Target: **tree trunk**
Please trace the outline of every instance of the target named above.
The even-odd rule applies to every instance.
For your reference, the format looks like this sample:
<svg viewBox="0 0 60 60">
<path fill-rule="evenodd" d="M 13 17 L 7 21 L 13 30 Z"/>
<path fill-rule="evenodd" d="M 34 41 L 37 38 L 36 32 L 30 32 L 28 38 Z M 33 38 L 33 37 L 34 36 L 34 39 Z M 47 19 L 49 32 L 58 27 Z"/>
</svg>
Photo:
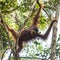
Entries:
<svg viewBox="0 0 60 60">
<path fill-rule="evenodd" d="M 3 40 L 0 35 L 0 59 L 2 56 L 3 50 L 2 52 L 3 48 Z"/>
<path fill-rule="evenodd" d="M 50 60 L 56 60 L 56 44 L 57 32 L 57 21 L 53 26 L 53 30 L 52 37 L 51 50 L 51 56 Z M 60 11 L 59 6 L 59 4 L 56 8 L 57 9 L 56 12 L 55 17 L 58 21 L 59 13 L 59 9 Z"/>
</svg>

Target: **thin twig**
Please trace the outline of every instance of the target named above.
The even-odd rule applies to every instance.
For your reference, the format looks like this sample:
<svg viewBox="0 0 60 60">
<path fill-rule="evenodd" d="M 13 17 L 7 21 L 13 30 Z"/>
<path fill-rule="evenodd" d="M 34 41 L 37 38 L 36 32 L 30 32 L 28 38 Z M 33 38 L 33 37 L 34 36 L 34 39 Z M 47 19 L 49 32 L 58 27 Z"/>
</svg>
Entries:
<svg viewBox="0 0 60 60">
<path fill-rule="evenodd" d="M 7 50 L 11 48 L 7 48 L 2 55 L 1 60 L 3 60 L 4 55 Z"/>
<path fill-rule="evenodd" d="M 34 59 L 39 59 L 40 60 L 42 58 L 32 57 L 21 57 L 19 58 L 23 58 Z"/>
<path fill-rule="evenodd" d="M 51 20 L 50 16 L 49 15 L 45 9 L 42 10 L 47 14 L 47 15 L 50 20 Z"/>
<path fill-rule="evenodd" d="M 28 21 L 28 20 L 31 16 L 35 6 L 37 0 L 35 0 L 32 6 L 32 8 L 28 16 L 28 18 L 26 18 L 25 22 L 23 24 L 21 29 L 23 29 L 26 24 Z"/>
<path fill-rule="evenodd" d="M 1 13 L 0 12 L 1 21 L 3 21 L 3 26 L 5 29 L 7 34 L 9 45 L 11 48 L 12 46 L 10 40 L 9 34 L 8 31 L 5 26 L 5 22 L 4 21 Z"/>
</svg>

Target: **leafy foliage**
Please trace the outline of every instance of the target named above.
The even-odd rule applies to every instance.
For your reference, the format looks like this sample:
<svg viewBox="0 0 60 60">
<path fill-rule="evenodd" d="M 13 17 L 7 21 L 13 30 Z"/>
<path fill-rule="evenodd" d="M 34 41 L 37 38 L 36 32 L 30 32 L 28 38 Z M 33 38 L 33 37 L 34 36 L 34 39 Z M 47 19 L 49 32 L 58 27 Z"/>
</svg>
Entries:
<svg viewBox="0 0 60 60">
<path fill-rule="evenodd" d="M 9 27 L 10 25 L 12 29 L 13 28 L 18 31 L 21 30 L 22 26 L 23 28 L 23 24 L 25 29 L 29 28 L 29 26 L 33 23 L 30 21 L 34 20 L 32 19 L 35 15 L 35 13 L 38 9 L 39 7 L 36 3 L 33 9 L 32 8 L 32 4 L 33 4 L 35 0 L 0 0 L 0 10 L 1 12 L 0 13 L 2 14 L 3 18 L 7 25 L 8 23 Z M 26 55 L 24 56 L 28 56 L 39 57 L 37 56 L 41 57 L 42 60 L 44 57 L 44 60 L 48 58 L 50 55 L 50 47 L 48 48 L 44 48 L 44 50 L 40 42 L 38 41 L 33 41 L 33 44 L 30 43 L 30 46 L 29 44 L 25 46 L 27 47 L 24 48 L 24 52 L 26 52 Z M 41 15 L 40 13 L 39 24 L 39 28 L 43 29 L 44 30 L 48 24 L 46 23 L 50 23 L 50 18 L 51 20 L 53 13 L 54 15 L 55 9 L 56 8 L 52 8 L 58 4 L 58 0 L 52 0 L 50 1 L 46 2 L 48 1 L 44 1 L 45 8 L 44 6 L 45 11 L 44 12 L 42 11 Z M 8 42 L 6 31 L 4 28 L 5 27 L 0 26 L 0 36 L 2 37 L 3 41 L 4 50 L 6 48 L 7 48 L 9 43 Z M 60 47 L 59 49 L 60 44 L 58 43 L 57 42 L 56 48 L 57 46 L 56 51 L 57 56 L 60 56 Z M 31 18 L 28 18 L 30 13 L 32 11 L 33 11 L 31 16 L 29 17 Z M 29 19 L 28 20 L 25 25 L 24 24 L 24 23 L 27 18 Z M 58 39 L 58 42 L 60 41 L 60 36 Z M 25 59 L 23 60 L 29 60 L 27 59 L 23 58 Z M 47 15 L 46 13 L 47 11 Z M 13 59 L 12 57 L 11 59 Z"/>
<path fill-rule="evenodd" d="M 0 35 L 3 41 L 3 48 L 6 48 L 8 46 L 8 42 L 7 39 L 8 41 L 6 31 L 1 25 L 0 27 Z"/>
</svg>

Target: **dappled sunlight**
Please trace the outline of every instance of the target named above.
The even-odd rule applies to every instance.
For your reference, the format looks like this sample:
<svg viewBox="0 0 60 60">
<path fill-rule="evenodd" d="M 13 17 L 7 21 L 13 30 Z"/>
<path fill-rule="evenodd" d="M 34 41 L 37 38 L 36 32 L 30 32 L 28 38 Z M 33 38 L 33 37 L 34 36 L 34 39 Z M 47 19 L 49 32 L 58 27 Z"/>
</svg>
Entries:
<svg viewBox="0 0 60 60">
<path fill-rule="evenodd" d="M 60 3 L 59 5 L 58 0 L 57 1 L 55 0 L 7 0 L 9 1 L 5 0 L 1 0 L 0 3 L 0 26 L 1 24 L 0 29 L 0 53 L 1 51 L 0 56 L 1 59 L 0 60 L 20 60 L 18 59 L 23 60 L 51 60 L 49 59 L 53 58 L 54 55 L 55 58 L 54 54 L 56 54 L 56 60 L 59 60 L 60 59 L 60 12 L 59 12 L 60 10 Z M 56 22 L 57 22 L 56 19 L 57 16 L 58 22 L 59 23 L 53 24 Z M 59 17 L 58 16 L 59 13 Z M 52 25 L 54 24 L 54 26 Z M 56 29 L 57 27 L 57 31 Z M 58 57 L 59 59 L 57 59 Z M 53 60 L 55 59 L 53 59 L 51 59 Z M 54 53 L 51 53 L 52 52 Z"/>
</svg>

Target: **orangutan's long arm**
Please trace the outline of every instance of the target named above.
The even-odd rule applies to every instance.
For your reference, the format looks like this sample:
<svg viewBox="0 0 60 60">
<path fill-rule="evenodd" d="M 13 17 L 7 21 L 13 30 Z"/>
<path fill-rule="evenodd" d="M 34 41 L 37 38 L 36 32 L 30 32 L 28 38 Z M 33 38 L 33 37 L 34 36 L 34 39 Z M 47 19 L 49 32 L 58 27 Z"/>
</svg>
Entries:
<svg viewBox="0 0 60 60">
<path fill-rule="evenodd" d="M 47 39 L 48 36 L 54 23 L 55 22 L 57 22 L 57 20 L 53 20 L 50 25 L 48 29 L 44 35 L 40 34 L 38 34 L 36 35 L 44 40 Z"/>
</svg>

